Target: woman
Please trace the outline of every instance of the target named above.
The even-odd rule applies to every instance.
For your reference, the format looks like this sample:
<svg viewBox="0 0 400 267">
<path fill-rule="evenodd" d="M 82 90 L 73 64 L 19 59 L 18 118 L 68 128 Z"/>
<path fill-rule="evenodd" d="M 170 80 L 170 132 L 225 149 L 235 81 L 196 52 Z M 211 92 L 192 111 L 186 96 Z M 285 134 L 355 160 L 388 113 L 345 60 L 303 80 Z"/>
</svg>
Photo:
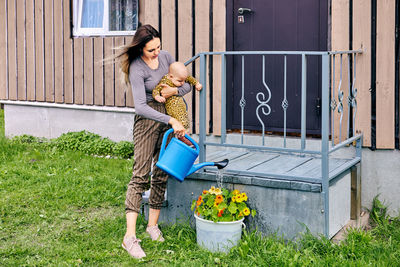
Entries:
<svg viewBox="0 0 400 267">
<path fill-rule="evenodd" d="M 136 113 L 133 131 L 135 154 L 134 152 L 133 174 L 128 186 L 125 203 L 126 207 L 126 214 L 127 228 L 122 245 L 132 257 L 141 258 L 146 256 L 140 245 L 140 240 L 136 238 L 136 223 L 142 199 L 142 194 L 149 182 L 148 175 L 152 169 L 151 187 L 149 202 L 149 219 L 146 231 L 153 240 L 164 241 L 157 224 L 164 197 L 168 175 L 155 166 L 159 155 L 162 138 L 165 131 L 171 126 L 178 137 L 184 137 L 185 129 L 180 122 L 166 114 L 164 103 L 159 103 L 153 100 L 152 91 L 164 75 L 168 73 L 169 65 L 175 61 L 168 52 L 160 50 L 161 46 L 160 34 L 150 25 L 143 25 L 138 28 L 130 45 L 123 48 L 122 52 L 119 56 L 122 70 L 125 75 L 125 80 L 131 84 Z M 181 87 L 175 88 L 164 85 L 161 93 L 163 97 L 167 98 L 173 95 L 183 95 L 191 90 L 189 84 L 185 84 Z"/>
</svg>

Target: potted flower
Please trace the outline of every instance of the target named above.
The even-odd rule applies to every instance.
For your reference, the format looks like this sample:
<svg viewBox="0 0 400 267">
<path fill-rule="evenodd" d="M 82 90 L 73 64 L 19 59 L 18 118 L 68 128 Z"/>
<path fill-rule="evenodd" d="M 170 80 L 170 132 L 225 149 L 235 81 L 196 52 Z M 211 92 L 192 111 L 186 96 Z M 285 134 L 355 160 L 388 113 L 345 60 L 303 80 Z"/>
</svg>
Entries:
<svg viewBox="0 0 400 267">
<path fill-rule="evenodd" d="M 246 203 L 248 198 L 245 192 L 241 192 L 238 190 L 231 191 L 224 188 L 216 188 L 213 186 L 208 190 L 204 190 L 197 200 L 193 200 L 191 208 L 194 212 L 194 216 L 196 220 L 197 243 L 202 247 L 214 252 L 217 251 L 228 252 L 230 248 L 236 245 L 241 237 L 243 222 L 244 218 L 250 215 L 255 216 L 256 212 L 255 210 L 250 210 Z"/>
</svg>

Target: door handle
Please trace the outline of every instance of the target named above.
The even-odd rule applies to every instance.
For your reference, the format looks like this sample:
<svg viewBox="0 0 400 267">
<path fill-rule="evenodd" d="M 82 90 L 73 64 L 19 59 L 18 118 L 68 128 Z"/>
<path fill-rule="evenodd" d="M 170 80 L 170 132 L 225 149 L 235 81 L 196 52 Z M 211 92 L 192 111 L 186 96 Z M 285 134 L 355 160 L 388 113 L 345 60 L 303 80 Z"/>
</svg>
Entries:
<svg viewBox="0 0 400 267">
<path fill-rule="evenodd" d="M 244 8 L 240 7 L 242 8 L 238 8 L 238 13 L 241 15 L 247 12 L 248 13 L 252 13 L 253 11 L 249 8 Z"/>
</svg>

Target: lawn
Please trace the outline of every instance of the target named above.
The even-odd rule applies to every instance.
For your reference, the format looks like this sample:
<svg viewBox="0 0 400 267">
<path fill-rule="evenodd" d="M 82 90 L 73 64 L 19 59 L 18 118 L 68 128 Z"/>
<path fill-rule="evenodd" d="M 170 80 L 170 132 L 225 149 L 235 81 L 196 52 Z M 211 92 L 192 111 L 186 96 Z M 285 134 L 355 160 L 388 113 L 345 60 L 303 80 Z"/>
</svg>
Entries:
<svg viewBox="0 0 400 267">
<path fill-rule="evenodd" d="M 241 243 L 228 254 L 213 253 L 197 248 L 195 231 L 187 224 L 161 225 L 166 241 L 161 243 L 151 241 L 144 233 L 146 222 L 140 217 L 138 228 L 138 236 L 143 240 L 142 245 L 148 256 L 141 260 L 134 260 L 120 247 L 125 228 L 124 205 L 126 185 L 130 179 L 132 160 L 98 158 L 74 151 L 62 151 L 40 144 L 31 144 L 12 142 L 4 137 L 3 110 L 0 110 L 0 266 L 173 266 L 313 266 L 400 266 L 400 218 L 389 218 L 385 215 L 384 208 L 376 208 L 372 213 L 377 222 L 376 227 L 370 231 L 350 230 L 347 240 L 338 245 L 324 238 L 318 238 L 308 234 L 300 238 L 296 242 L 283 240 L 275 236 L 263 237 L 255 232 L 247 233 L 243 236 Z"/>
</svg>

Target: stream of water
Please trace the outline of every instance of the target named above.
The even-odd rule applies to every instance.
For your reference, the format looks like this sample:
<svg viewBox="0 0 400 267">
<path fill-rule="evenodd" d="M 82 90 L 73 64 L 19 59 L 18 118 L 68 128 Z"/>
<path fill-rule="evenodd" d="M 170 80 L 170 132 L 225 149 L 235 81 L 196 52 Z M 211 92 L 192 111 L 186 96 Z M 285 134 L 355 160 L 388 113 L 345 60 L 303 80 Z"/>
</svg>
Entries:
<svg viewBox="0 0 400 267">
<path fill-rule="evenodd" d="M 218 169 L 216 173 L 216 177 L 217 187 L 222 188 L 223 188 L 224 171 L 223 169 Z"/>
</svg>

